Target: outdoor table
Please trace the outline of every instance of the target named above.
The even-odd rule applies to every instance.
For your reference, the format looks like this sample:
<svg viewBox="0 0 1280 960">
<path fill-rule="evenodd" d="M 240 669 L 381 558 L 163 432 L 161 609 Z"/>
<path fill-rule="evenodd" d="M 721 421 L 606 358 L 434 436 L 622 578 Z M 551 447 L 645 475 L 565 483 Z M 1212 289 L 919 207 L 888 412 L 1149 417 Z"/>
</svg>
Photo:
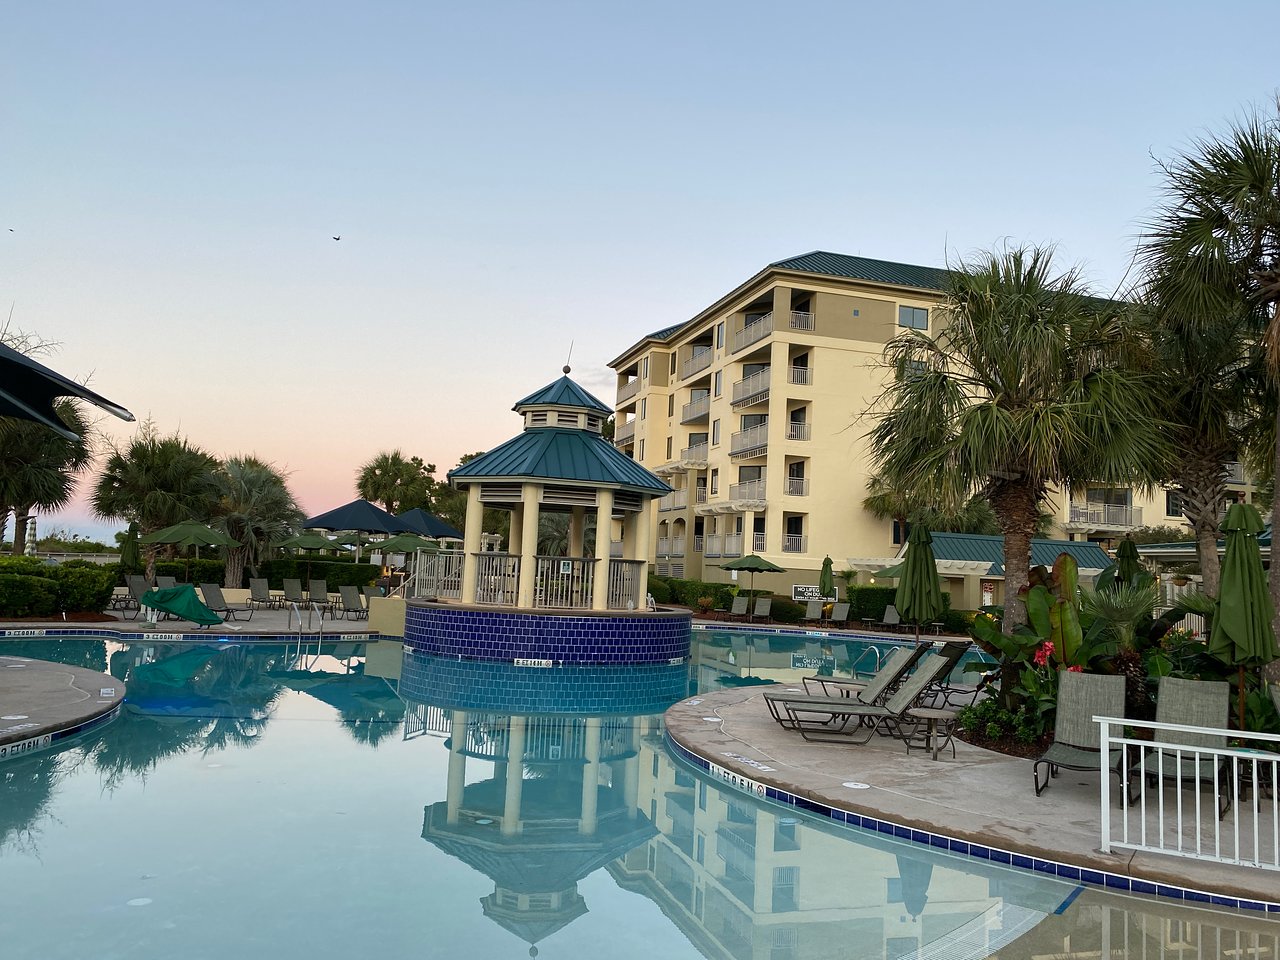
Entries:
<svg viewBox="0 0 1280 960">
<path fill-rule="evenodd" d="M 932 759 L 936 761 L 941 748 L 949 744 L 955 758 L 954 734 L 958 711 L 953 709 L 920 707 L 908 709 L 908 715 L 914 719 L 925 721 L 924 748 L 932 750 Z M 915 732 L 904 740 L 908 751 L 915 745 L 916 737 Z M 941 734 L 943 739 L 939 740 Z"/>
</svg>

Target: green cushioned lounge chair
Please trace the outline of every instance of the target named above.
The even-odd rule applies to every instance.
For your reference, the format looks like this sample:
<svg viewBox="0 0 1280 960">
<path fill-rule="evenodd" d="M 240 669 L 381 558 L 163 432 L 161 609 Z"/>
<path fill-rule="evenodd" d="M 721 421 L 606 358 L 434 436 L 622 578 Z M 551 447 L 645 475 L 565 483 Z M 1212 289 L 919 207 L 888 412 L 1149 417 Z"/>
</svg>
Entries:
<svg viewBox="0 0 1280 960">
<path fill-rule="evenodd" d="M 1033 762 L 1033 778 L 1036 796 L 1040 796 L 1052 777 L 1056 777 L 1060 768 L 1078 771 L 1098 771 L 1100 767 L 1101 738 L 1099 725 L 1093 720 L 1095 716 L 1124 717 L 1125 701 L 1125 677 L 1064 671 L 1060 675 L 1053 744 Z M 1122 750 L 1114 748 L 1107 759 L 1107 767 L 1121 780 L 1122 789 L 1127 779 L 1121 769 Z"/>
</svg>

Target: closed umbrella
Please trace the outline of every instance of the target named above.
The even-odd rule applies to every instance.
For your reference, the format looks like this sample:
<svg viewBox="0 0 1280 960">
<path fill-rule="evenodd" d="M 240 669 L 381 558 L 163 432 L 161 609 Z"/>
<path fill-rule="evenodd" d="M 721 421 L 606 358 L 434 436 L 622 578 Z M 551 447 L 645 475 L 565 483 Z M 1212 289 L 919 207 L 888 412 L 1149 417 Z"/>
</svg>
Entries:
<svg viewBox="0 0 1280 960">
<path fill-rule="evenodd" d="M 211 546 L 219 547 L 238 546 L 240 542 L 222 533 L 194 520 L 187 520 L 140 538 L 141 544 L 154 545 L 169 545 L 185 549 L 190 547 Z M 188 557 L 184 579 L 189 582 L 189 559 Z"/>
<path fill-rule="evenodd" d="M 829 555 L 824 558 L 820 573 L 818 584 L 819 592 L 824 599 L 836 596 L 836 592 L 832 559 Z"/>
<path fill-rule="evenodd" d="M 751 554 L 731 561 L 721 565 L 721 569 L 733 571 L 733 570 L 744 571 L 751 573 L 750 591 L 754 593 L 754 573 L 759 572 L 785 572 L 785 569 L 756 554 Z"/>
<path fill-rule="evenodd" d="M 142 567 L 139 546 L 138 526 L 136 522 L 130 522 L 121 546 L 120 559 L 121 568 L 124 573 L 137 573 Z"/>
<path fill-rule="evenodd" d="M 1131 537 L 1126 536 L 1117 547 L 1115 555 L 1116 565 L 1116 578 L 1119 583 L 1128 584 L 1141 572 L 1140 559 L 1136 545 Z"/>
<path fill-rule="evenodd" d="M 899 582 L 895 596 L 895 606 L 901 618 L 915 623 L 917 643 L 920 637 L 920 623 L 934 621 L 943 613 L 944 605 L 929 530 L 921 523 L 912 524 L 907 547 L 907 552 L 898 575 Z"/>
<path fill-rule="evenodd" d="M 1222 525 L 1226 542 L 1221 574 L 1221 586 L 1208 647 L 1209 652 L 1225 663 L 1238 668 L 1238 728 L 1244 730 L 1245 690 L 1245 667 L 1258 667 L 1280 658 L 1272 625 L 1273 608 L 1258 546 L 1258 534 L 1264 530 L 1264 524 L 1256 508 L 1249 504 L 1236 504 L 1231 506 Z"/>
</svg>

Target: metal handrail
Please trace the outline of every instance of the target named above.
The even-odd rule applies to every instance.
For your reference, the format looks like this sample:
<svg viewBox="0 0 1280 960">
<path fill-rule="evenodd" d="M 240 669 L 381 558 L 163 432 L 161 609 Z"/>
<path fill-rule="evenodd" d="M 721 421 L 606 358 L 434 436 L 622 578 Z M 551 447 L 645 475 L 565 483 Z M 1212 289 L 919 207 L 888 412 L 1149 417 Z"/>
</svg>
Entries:
<svg viewBox="0 0 1280 960">
<path fill-rule="evenodd" d="M 872 676 L 880 671 L 882 659 L 880 651 L 878 647 L 871 645 L 866 648 L 850 665 L 850 670 L 851 676 L 858 676 L 857 667 L 869 653 L 874 656 L 874 667 Z"/>
</svg>

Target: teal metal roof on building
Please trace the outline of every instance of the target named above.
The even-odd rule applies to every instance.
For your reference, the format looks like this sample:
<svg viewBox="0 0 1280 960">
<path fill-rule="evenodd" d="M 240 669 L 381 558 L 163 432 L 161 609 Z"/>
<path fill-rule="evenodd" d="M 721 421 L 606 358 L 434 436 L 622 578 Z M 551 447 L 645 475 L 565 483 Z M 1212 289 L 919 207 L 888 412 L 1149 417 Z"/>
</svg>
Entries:
<svg viewBox="0 0 1280 960">
<path fill-rule="evenodd" d="M 522 407 L 534 405 L 551 405 L 590 410 L 607 416 L 612 414 L 613 410 L 565 375 L 556 381 L 527 396 L 516 403 L 512 409 L 519 411 Z"/>
<path fill-rule="evenodd" d="M 936 560 L 968 561 L 973 562 L 988 561 L 991 565 L 987 575 L 1004 576 L 1004 537 L 965 534 L 934 532 L 932 536 L 932 546 Z M 1071 553 L 1081 569 L 1103 569 L 1112 562 L 1110 557 L 1099 545 L 1090 542 L 1044 539 L 1031 539 L 1031 565 L 1051 567 L 1061 553 Z"/>
<path fill-rule="evenodd" d="M 620 452 L 599 434 L 585 430 L 549 427 L 530 429 L 448 473 L 449 481 L 505 479 L 560 480 L 586 483 L 602 487 L 614 487 L 657 495 L 667 494 L 672 488 L 645 468 Z"/>
<path fill-rule="evenodd" d="M 775 262 L 770 267 L 787 270 L 859 279 L 895 285 L 937 290 L 944 288 L 948 271 L 938 268 L 906 264 L 822 251 L 815 251 Z"/>
<path fill-rule="evenodd" d="M 684 326 L 686 321 L 682 321 L 647 335 L 646 340 L 654 340 L 665 341 L 671 337 Z"/>
</svg>

